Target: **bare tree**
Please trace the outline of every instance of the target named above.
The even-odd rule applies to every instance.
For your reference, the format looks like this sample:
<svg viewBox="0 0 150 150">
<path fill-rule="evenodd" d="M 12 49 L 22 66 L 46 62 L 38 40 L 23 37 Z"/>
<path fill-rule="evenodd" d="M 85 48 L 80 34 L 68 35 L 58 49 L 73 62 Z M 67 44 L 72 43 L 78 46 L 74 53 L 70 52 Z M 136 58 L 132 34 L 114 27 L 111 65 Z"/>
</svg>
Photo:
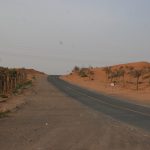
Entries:
<svg viewBox="0 0 150 150">
<path fill-rule="evenodd" d="M 79 73 L 80 69 L 78 66 L 75 66 L 72 71 L 72 72 Z"/>
<path fill-rule="evenodd" d="M 134 69 L 130 71 L 130 75 L 134 77 L 135 79 L 136 77 L 136 90 L 140 89 L 139 88 L 139 80 L 142 75 L 143 70 L 141 69 Z"/>
<path fill-rule="evenodd" d="M 123 79 L 123 84 L 125 87 L 125 74 L 126 72 L 123 66 L 121 66 L 118 71 L 119 77 L 122 77 Z"/>
<path fill-rule="evenodd" d="M 111 67 L 109 66 L 110 67 L 105 67 L 104 66 L 103 71 L 105 71 L 106 75 L 106 78 L 109 79 L 110 77 L 110 75 L 112 71 Z"/>
<path fill-rule="evenodd" d="M 118 76 L 117 75 L 116 69 L 115 71 L 111 71 L 108 77 L 108 80 L 109 78 L 112 83 L 113 80 L 114 79 Z"/>
<path fill-rule="evenodd" d="M 93 71 L 89 69 L 89 71 L 88 75 L 90 80 L 94 80 L 94 71 Z"/>
</svg>

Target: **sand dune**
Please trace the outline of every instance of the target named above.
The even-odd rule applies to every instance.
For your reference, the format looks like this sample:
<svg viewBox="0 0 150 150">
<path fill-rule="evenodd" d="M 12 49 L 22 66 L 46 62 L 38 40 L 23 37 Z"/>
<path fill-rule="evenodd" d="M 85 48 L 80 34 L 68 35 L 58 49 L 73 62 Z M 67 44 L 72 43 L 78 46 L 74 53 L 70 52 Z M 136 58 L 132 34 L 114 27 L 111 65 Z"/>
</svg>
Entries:
<svg viewBox="0 0 150 150">
<path fill-rule="evenodd" d="M 114 71 L 120 68 L 122 68 L 124 69 L 126 73 L 125 74 L 123 79 L 123 77 L 117 78 L 115 78 L 111 81 L 107 79 L 106 74 L 103 67 L 90 68 L 91 72 L 92 70 L 94 74 L 92 81 L 89 77 L 81 77 L 78 72 L 74 72 L 74 71 L 68 75 L 63 76 L 61 77 L 62 79 L 72 83 L 75 84 L 97 91 L 105 93 L 111 95 L 116 96 L 120 96 L 127 100 L 129 100 L 138 103 L 150 105 L 150 83 L 150 78 L 145 78 L 145 76 L 149 76 L 150 74 L 150 73 L 147 73 L 140 76 L 139 85 L 139 89 L 137 92 L 136 87 L 136 78 L 133 78 L 129 73 L 128 75 L 128 70 L 132 68 L 139 70 L 140 69 L 150 68 L 150 63 L 148 62 L 134 62 L 136 63 L 121 64 L 113 66 L 111 66 L 111 70 Z M 110 86 L 110 83 L 116 81 L 116 85 L 113 87 Z"/>
</svg>

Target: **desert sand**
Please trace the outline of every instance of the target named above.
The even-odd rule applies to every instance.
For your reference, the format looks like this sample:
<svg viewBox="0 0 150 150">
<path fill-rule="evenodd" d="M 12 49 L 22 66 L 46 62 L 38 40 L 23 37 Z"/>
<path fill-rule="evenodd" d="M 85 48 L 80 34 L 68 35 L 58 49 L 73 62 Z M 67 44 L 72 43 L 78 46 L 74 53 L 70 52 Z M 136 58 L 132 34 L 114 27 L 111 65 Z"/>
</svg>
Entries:
<svg viewBox="0 0 150 150">
<path fill-rule="evenodd" d="M 77 72 L 73 72 L 68 75 L 61 76 L 61 80 L 62 79 L 73 84 L 79 85 L 79 86 L 83 87 L 99 92 L 109 95 L 122 98 L 125 100 L 130 101 L 134 103 L 138 103 L 142 105 L 150 106 L 150 86 L 149 81 L 150 79 L 143 79 L 143 76 L 140 77 L 140 80 L 139 89 L 137 92 L 136 87 L 136 79 L 127 74 L 124 75 L 125 84 L 123 84 L 123 79 L 118 79 L 122 81 L 121 82 L 116 84 L 114 87 L 110 85 L 111 83 L 111 81 L 107 79 L 105 71 L 104 72 L 103 68 L 95 67 L 97 68 L 90 68 L 90 70 L 94 72 L 94 76 L 92 80 L 87 77 L 81 77 Z M 150 63 L 146 62 L 138 62 L 134 63 L 122 64 L 119 65 L 111 66 L 112 70 L 113 70 L 117 69 L 121 67 L 125 68 L 125 70 L 128 68 L 142 69 L 146 67 L 150 67 Z"/>
</svg>

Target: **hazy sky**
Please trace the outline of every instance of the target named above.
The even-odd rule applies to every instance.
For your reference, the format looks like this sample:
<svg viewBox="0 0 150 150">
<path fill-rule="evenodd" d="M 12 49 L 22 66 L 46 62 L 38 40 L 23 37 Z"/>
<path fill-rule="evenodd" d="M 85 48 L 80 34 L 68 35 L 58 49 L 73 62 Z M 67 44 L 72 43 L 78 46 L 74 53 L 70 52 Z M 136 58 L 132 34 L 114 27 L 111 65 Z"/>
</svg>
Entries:
<svg viewBox="0 0 150 150">
<path fill-rule="evenodd" d="M 0 64 L 1 66 L 34 68 L 52 74 L 66 73 L 68 71 L 75 65 L 84 66 L 100 66 L 112 64 L 123 63 L 133 61 L 150 61 L 150 0 L 0 0 Z"/>
</svg>

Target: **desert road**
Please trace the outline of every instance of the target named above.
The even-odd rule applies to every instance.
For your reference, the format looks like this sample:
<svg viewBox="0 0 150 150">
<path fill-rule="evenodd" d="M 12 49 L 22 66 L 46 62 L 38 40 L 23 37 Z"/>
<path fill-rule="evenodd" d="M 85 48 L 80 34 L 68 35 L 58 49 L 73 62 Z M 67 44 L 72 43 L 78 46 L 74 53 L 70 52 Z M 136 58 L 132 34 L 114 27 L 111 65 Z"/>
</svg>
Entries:
<svg viewBox="0 0 150 150">
<path fill-rule="evenodd" d="M 83 104 L 93 109 L 101 112 L 114 118 L 118 120 L 134 126 L 137 127 L 141 128 L 145 130 L 150 131 L 150 108 L 142 106 L 127 102 L 123 100 L 118 99 L 113 97 L 111 97 L 85 89 L 78 86 L 73 85 L 62 80 L 57 76 L 53 75 L 55 76 L 49 76 L 48 80 L 54 85 L 62 91 L 71 97 L 77 100 Z"/>
<path fill-rule="evenodd" d="M 149 109 L 143 107 L 121 102 L 115 99 L 110 98 L 97 93 L 91 92 L 81 88 L 74 86 L 59 79 L 58 76 L 49 76 L 49 83 L 46 76 L 42 76 L 35 81 L 34 86 L 30 90 L 30 92 L 23 95 L 18 96 L 18 98 L 23 96 L 26 103 L 20 106 L 14 111 L 10 113 L 5 117 L 0 119 L 0 150 L 101 150 L 150 150 L 150 134 L 149 130 L 150 122 Z"/>
</svg>

